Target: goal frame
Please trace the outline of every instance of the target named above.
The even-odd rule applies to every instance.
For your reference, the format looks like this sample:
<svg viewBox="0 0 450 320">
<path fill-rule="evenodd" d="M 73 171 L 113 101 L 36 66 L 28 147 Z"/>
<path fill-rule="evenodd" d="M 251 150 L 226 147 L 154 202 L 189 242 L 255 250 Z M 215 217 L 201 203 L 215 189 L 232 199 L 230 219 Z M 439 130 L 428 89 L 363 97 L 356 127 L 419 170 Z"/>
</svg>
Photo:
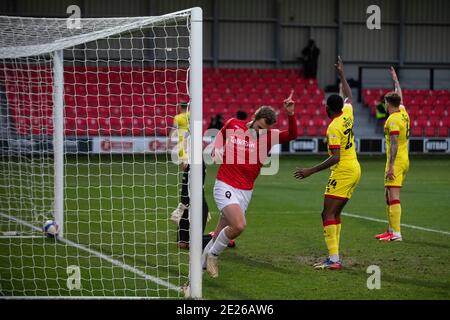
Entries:
<svg viewBox="0 0 450 320">
<path fill-rule="evenodd" d="M 203 188 L 202 151 L 202 72 L 203 68 L 202 27 L 203 14 L 200 6 L 185 10 L 171 13 L 169 15 L 191 11 L 190 22 L 191 31 L 189 37 L 190 44 L 189 67 L 190 123 L 190 138 L 191 142 L 190 155 L 191 160 L 189 186 L 190 205 L 189 209 L 190 229 L 189 274 L 189 283 L 183 289 L 186 298 L 202 299 L 202 268 L 201 264 L 202 246 L 202 192 Z M 49 51 L 52 57 L 53 69 L 53 122 L 54 126 L 53 135 L 54 171 L 54 200 L 53 207 L 55 220 L 59 227 L 59 239 L 64 242 L 71 242 L 64 238 L 64 134 L 64 64 L 63 49 Z M 0 296 L 0 299 L 89 299 L 95 300 L 102 299 L 155 299 L 154 297 L 94 296 Z"/>
<path fill-rule="evenodd" d="M 203 16 L 201 7 L 194 7 L 191 12 L 190 57 L 191 61 L 189 74 L 190 98 L 191 102 L 190 129 L 190 137 L 191 141 L 190 156 L 191 161 L 189 185 L 190 199 L 190 210 L 189 214 L 190 224 L 190 283 L 190 289 L 188 295 L 192 298 L 202 298 L 202 267 L 201 263 L 202 247 L 202 208 L 203 204 L 202 199 L 203 180 L 202 151 L 202 93 L 203 69 L 202 24 Z"/>
</svg>

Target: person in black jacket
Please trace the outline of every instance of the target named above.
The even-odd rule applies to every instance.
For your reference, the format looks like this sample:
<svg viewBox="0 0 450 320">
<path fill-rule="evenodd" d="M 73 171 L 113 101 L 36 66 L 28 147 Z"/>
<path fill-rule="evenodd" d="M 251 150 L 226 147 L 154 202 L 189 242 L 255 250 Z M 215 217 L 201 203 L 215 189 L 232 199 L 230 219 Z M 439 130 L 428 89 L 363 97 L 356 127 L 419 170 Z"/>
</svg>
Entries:
<svg viewBox="0 0 450 320">
<path fill-rule="evenodd" d="M 315 45 L 315 41 L 311 39 L 310 41 L 309 39 L 308 45 L 303 49 L 301 53 L 302 55 L 300 59 L 303 63 L 304 71 L 304 78 L 311 79 L 315 79 L 317 76 L 318 63 L 318 59 L 320 54 L 320 49 Z"/>
</svg>

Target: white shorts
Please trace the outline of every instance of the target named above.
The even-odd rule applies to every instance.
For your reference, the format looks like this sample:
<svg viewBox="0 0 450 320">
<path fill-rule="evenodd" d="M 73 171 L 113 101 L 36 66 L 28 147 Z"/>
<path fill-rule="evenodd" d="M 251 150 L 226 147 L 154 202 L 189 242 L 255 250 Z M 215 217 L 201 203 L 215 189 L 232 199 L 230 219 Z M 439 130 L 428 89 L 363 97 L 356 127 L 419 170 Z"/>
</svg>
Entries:
<svg viewBox="0 0 450 320">
<path fill-rule="evenodd" d="M 245 213 L 250 202 L 253 190 L 244 190 L 235 188 L 217 179 L 214 186 L 214 198 L 218 208 L 221 211 L 227 206 L 231 204 L 239 204 L 241 208 L 245 215 Z"/>
</svg>

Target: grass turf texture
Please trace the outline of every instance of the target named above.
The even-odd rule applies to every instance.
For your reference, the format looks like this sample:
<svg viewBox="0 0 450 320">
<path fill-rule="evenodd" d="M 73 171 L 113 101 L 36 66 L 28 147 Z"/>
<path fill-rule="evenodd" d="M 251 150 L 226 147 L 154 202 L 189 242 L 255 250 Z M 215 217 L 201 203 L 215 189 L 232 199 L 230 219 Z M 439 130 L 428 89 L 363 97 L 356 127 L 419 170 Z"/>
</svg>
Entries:
<svg viewBox="0 0 450 320">
<path fill-rule="evenodd" d="M 326 252 L 320 216 L 323 200 L 323 191 L 329 172 L 325 171 L 299 182 L 292 178 L 292 171 L 297 166 L 308 166 L 321 161 L 324 157 L 282 157 L 279 172 L 276 176 L 262 176 L 258 178 L 247 216 L 248 229 L 237 240 L 237 248 L 226 250 L 220 258 L 220 277 L 214 280 L 204 274 L 203 295 L 206 299 L 450 299 L 450 270 L 448 266 L 450 255 L 450 235 L 429 232 L 403 227 L 403 242 L 381 243 L 374 240 L 374 235 L 385 230 L 386 224 L 343 216 L 341 251 L 344 267 L 342 271 L 316 271 L 310 265 L 326 257 Z M 72 159 L 66 166 L 66 201 L 68 238 L 176 285 L 182 285 L 187 274 L 187 256 L 185 251 L 179 251 L 175 244 L 175 228 L 167 219 L 170 212 L 177 204 L 176 184 L 181 180 L 174 174 L 167 177 L 154 175 L 156 167 L 159 172 L 176 172 L 176 168 L 160 159 L 156 165 L 152 158 L 128 157 L 123 162 L 117 157 L 112 160 L 101 159 L 101 164 L 86 165 L 86 159 L 80 158 L 78 167 Z M 22 240 L 0 239 L 0 282 L 3 294 L 56 295 L 136 295 L 173 297 L 177 294 L 98 258 L 80 250 L 45 239 Z M 448 158 L 415 156 L 411 160 L 410 171 L 401 195 L 402 207 L 402 223 L 450 232 L 450 175 Z M 384 157 L 360 157 L 362 178 L 352 198 L 345 208 L 345 212 L 386 220 L 383 186 Z M 213 218 L 207 227 L 207 231 L 214 229 L 218 216 L 212 196 L 212 188 L 217 167 L 209 167 L 205 188 Z M 66 267 L 73 264 L 81 266 L 82 290 L 68 290 L 66 286 Z M 371 264 L 381 268 L 381 290 L 367 290 L 366 282 L 369 275 L 366 271 Z M 3 231 L 14 227 L 2 217 L 0 223 Z M 80 179 L 75 176 L 76 171 L 85 175 L 91 173 L 91 180 Z M 77 191 L 80 198 L 90 195 L 92 200 L 76 200 Z M 168 188 L 164 187 L 167 181 L 172 185 Z M 133 199 L 133 193 L 139 200 Z"/>
</svg>

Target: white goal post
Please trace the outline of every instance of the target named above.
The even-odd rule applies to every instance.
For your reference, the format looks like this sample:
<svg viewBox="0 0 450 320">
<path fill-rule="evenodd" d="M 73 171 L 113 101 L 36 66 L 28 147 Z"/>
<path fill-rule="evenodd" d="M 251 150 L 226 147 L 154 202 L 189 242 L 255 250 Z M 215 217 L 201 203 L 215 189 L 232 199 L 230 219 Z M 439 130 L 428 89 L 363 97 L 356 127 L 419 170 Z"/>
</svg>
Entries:
<svg viewBox="0 0 450 320">
<path fill-rule="evenodd" d="M 202 112 L 202 9 L 198 7 L 154 17 L 100 18 L 80 18 L 78 27 L 72 28 L 66 19 L 0 16 L 0 298 L 59 298 L 94 299 L 123 298 L 128 299 L 202 297 Z M 190 250 L 186 251 L 177 247 L 177 227 L 170 219 L 170 214 L 178 205 L 182 181 L 179 167 L 169 156 L 176 145 L 169 137 L 179 105 L 188 103 L 190 114 L 190 169 L 189 188 Z M 41 230 L 46 220 L 54 220 L 59 227 L 58 237 L 52 238 Z"/>
</svg>

